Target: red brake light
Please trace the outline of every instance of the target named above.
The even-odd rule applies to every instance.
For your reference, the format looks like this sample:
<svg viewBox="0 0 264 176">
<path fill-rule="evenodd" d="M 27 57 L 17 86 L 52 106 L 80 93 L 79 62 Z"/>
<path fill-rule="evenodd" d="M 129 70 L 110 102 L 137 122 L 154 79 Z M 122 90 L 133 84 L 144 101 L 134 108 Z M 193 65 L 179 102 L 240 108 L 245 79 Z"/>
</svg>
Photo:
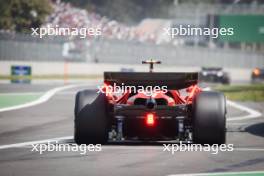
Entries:
<svg viewBox="0 0 264 176">
<path fill-rule="evenodd" d="M 150 113 L 149 112 L 146 116 L 146 121 L 145 119 L 146 125 L 150 126 L 154 126 L 155 124 L 155 118 L 154 114 Z"/>
</svg>

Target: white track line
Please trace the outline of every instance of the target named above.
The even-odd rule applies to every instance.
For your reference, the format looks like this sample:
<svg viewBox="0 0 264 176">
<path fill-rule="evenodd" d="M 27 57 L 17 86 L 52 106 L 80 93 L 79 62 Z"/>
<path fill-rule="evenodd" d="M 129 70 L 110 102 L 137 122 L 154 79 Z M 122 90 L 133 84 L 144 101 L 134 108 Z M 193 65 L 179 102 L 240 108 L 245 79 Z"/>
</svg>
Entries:
<svg viewBox="0 0 264 176">
<path fill-rule="evenodd" d="M 264 151 L 264 148 L 234 148 L 235 151 Z"/>
<path fill-rule="evenodd" d="M 259 112 L 255 110 L 245 106 L 239 104 L 229 100 L 226 101 L 228 105 L 240 110 L 244 112 L 247 112 L 248 114 L 248 115 L 236 117 L 231 117 L 226 120 L 229 121 L 243 120 L 257 118 L 261 116 L 262 114 Z"/>
<path fill-rule="evenodd" d="M 163 151 L 163 148 L 159 146 L 124 146 L 120 145 L 122 146 L 115 145 L 111 146 L 112 145 L 105 145 L 107 146 L 102 146 L 102 148 L 106 150 L 109 149 L 116 149 L 133 150 L 158 150 Z M 264 148 L 234 148 L 234 151 L 257 151 L 255 152 L 260 151 L 264 151 Z M 190 152 L 192 152 L 191 150 Z M 193 152 L 195 152 L 194 150 Z"/>
<path fill-rule="evenodd" d="M 21 143 L 17 143 L 4 145 L 0 145 L 0 150 L 4 149 L 17 148 L 22 148 L 31 147 L 31 145 L 37 144 L 41 144 L 57 142 L 60 143 L 66 141 L 64 140 L 69 140 L 73 139 L 73 136 L 63 136 L 65 137 L 61 137 L 48 139 L 33 141 L 25 142 Z M 113 144 L 115 145 L 108 145 L 102 146 L 105 150 L 110 149 L 114 149 L 131 150 L 158 150 L 162 151 L 164 147 L 160 146 L 127 146 L 117 145 Z M 243 148 L 238 147 L 234 148 L 234 151 L 264 151 L 264 148 Z"/>
<path fill-rule="evenodd" d="M 251 174 L 260 174 L 264 173 L 264 171 L 246 171 L 244 172 L 222 172 L 206 173 L 200 173 L 184 174 L 176 174 L 166 175 L 169 176 L 209 176 L 224 175 L 239 175 L 244 174 L 242 175 L 246 174 L 244 175 Z"/>
<path fill-rule="evenodd" d="M 48 139 L 42 140 L 32 141 L 20 143 L 11 144 L 5 145 L 1 145 L 0 147 L 0 151 L 1 149 L 16 148 L 20 148 L 32 145 L 33 144 L 39 144 L 43 143 L 54 142 L 68 139 L 72 139 L 72 136 L 64 136 L 66 137 L 61 137 Z"/>
<path fill-rule="evenodd" d="M 36 100 L 23 104 L 10 107 L 2 108 L 0 108 L 0 112 L 15 110 L 23 108 L 25 108 L 36 105 L 43 103 L 49 100 L 52 96 L 58 92 L 68 89 L 76 87 L 78 87 L 78 85 L 69 85 L 67 86 L 57 87 L 50 90 L 45 93 L 41 97 Z"/>
</svg>

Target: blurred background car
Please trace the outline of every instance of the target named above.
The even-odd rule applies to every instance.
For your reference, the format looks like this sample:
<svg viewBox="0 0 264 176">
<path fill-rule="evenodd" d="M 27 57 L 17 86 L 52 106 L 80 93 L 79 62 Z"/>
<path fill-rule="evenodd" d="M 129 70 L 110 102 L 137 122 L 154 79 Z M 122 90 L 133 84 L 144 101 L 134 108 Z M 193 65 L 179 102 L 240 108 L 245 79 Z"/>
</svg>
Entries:
<svg viewBox="0 0 264 176">
<path fill-rule="evenodd" d="M 199 74 L 199 81 L 204 82 L 217 83 L 226 84 L 230 84 L 230 78 L 228 73 L 224 71 L 223 70 L 222 68 L 218 67 L 202 67 L 202 69 Z"/>
<path fill-rule="evenodd" d="M 259 83 L 264 82 L 264 68 L 257 68 L 253 69 L 251 76 L 251 79 L 252 83 Z"/>
</svg>

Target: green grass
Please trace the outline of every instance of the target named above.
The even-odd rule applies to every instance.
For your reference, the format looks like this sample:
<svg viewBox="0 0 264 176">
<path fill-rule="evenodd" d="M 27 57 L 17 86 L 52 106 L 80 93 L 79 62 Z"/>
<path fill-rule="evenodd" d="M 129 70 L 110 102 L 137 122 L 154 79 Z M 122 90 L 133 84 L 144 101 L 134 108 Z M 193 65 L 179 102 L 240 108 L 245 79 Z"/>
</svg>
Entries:
<svg viewBox="0 0 264 176">
<path fill-rule="evenodd" d="M 252 85 L 246 85 L 228 86 L 219 86 L 215 88 L 215 90 L 220 91 L 224 93 L 228 99 L 238 101 L 264 101 L 264 84 L 256 84 Z"/>
<path fill-rule="evenodd" d="M 14 106 L 19 105 L 33 101 L 38 99 L 42 94 L 40 93 L 31 93 L 33 94 L 28 93 L 24 94 L 24 93 L 19 94 L 15 93 L 16 94 L 9 93 L 11 94 L 0 94 L 0 108 L 4 108 Z"/>
<path fill-rule="evenodd" d="M 228 173 L 230 174 L 226 173 L 225 175 L 225 173 L 221 174 L 216 174 L 213 176 L 263 176 L 264 172 L 260 173 Z M 206 174 L 203 176 L 210 176 L 210 174 L 206 175 Z"/>
</svg>

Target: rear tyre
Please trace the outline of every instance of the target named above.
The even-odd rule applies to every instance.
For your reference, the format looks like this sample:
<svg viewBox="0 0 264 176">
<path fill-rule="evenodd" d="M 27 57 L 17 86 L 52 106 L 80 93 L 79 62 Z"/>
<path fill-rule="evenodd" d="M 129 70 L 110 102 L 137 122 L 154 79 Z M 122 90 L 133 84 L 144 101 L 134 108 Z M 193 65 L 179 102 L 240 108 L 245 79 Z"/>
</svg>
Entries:
<svg viewBox="0 0 264 176">
<path fill-rule="evenodd" d="M 75 99 L 75 107 L 74 112 L 75 118 L 79 112 L 83 109 L 83 107 L 90 103 L 89 94 L 91 94 L 91 90 L 84 90 L 77 92 Z"/>
<path fill-rule="evenodd" d="M 225 97 L 222 93 L 214 92 L 200 92 L 196 97 L 193 104 L 193 139 L 195 143 L 202 144 L 211 144 L 209 145 L 216 144 L 224 144 L 226 139 L 226 106 Z"/>
<path fill-rule="evenodd" d="M 107 142 L 108 136 L 108 123 L 107 110 L 108 104 L 107 97 L 103 94 L 99 94 L 95 100 L 90 104 L 86 104 L 87 102 L 88 96 L 84 93 L 86 92 L 81 92 L 76 95 L 75 115 L 74 128 L 74 139 L 77 144 L 102 144 Z"/>
</svg>

